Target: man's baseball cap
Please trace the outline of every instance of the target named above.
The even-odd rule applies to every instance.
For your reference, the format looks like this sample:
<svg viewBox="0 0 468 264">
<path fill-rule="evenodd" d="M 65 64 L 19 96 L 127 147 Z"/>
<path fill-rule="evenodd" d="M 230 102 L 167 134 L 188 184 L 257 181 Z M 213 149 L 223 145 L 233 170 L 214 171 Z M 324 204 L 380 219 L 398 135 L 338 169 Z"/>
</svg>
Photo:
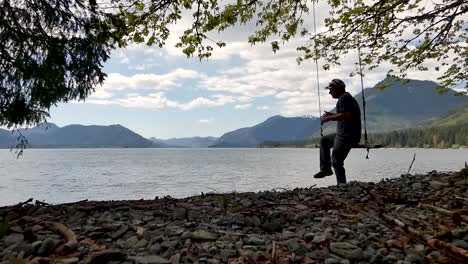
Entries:
<svg viewBox="0 0 468 264">
<path fill-rule="evenodd" d="M 327 89 L 336 88 L 345 89 L 346 85 L 345 84 L 342 80 L 338 79 L 333 79 L 329 84 L 329 85 L 324 88 Z"/>
</svg>

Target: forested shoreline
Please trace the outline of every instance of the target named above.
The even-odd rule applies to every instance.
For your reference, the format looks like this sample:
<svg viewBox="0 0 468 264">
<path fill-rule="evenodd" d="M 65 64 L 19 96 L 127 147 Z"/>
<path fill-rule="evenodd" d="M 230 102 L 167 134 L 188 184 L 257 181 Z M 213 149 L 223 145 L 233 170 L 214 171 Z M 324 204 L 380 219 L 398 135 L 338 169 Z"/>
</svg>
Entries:
<svg viewBox="0 0 468 264">
<path fill-rule="evenodd" d="M 434 127 L 421 127 L 399 130 L 383 133 L 370 133 L 368 136 L 368 140 L 370 144 L 380 144 L 384 147 L 390 147 L 424 148 L 464 148 L 468 147 L 468 123 L 463 124 L 459 124 Z M 307 147 L 313 148 L 319 145 L 320 138 L 314 136 L 314 138 L 306 140 L 279 142 L 267 141 L 256 146 L 260 148 L 289 147 L 296 147 L 300 148 Z M 362 137 L 363 142 L 364 137 Z"/>
</svg>

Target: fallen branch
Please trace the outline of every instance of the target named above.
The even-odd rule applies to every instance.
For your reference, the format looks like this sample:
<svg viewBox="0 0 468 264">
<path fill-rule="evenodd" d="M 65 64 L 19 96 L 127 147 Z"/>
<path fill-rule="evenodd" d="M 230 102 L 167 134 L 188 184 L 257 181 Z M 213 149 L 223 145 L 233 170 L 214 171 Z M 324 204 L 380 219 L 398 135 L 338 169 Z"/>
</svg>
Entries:
<svg viewBox="0 0 468 264">
<path fill-rule="evenodd" d="M 409 174 L 413 164 L 415 160 L 416 154 L 415 152 L 413 158 L 413 159 L 411 163 L 410 164 L 409 168 L 407 172 L 407 174 Z"/>
<path fill-rule="evenodd" d="M 455 198 L 460 200 L 467 201 L 468 201 L 468 199 L 463 197 L 455 196 Z"/>
<path fill-rule="evenodd" d="M 428 204 L 421 203 L 419 206 L 419 207 L 435 211 L 436 212 L 452 217 L 452 218 L 456 224 L 462 221 L 468 222 L 468 218 L 467 213 L 468 215 L 468 210 L 464 209 L 455 211 L 453 212 L 449 210 L 432 205 Z"/>
<path fill-rule="evenodd" d="M 437 238 L 459 238 L 465 236 L 467 233 L 468 235 L 468 228 L 463 228 L 465 229 L 458 229 L 448 230 L 438 233 L 433 237 Z"/>
<path fill-rule="evenodd" d="M 48 203 L 37 200 L 36 199 L 35 205 L 38 206 L 48 206 L 51 204 Z"/>
<path fill-rule="evenodd" d="M 55 222 L 48 222 L 44 225 L 50 230 L 63 235 L 66 238 L 67 242 L 57 248 L 56 248 L 55 252 L 60 255 L 66 255 L 71 253 L 77 248 L 78 244 L 76 236 L 73 231 L 66 227 L 64 224 Z"/>
<path fill-rule="evenodd" d="M 31 203 L 33 200 L 33 198 L 29 198 L 29 199 L 23 202 L 21 202 L 13 206 L 15 208 L 22 208 L 24 204 L 25 205 Z"/>
<path fill-rule="evenodd" d="M 273 264 L 277 263 L 276 262 L 276 243 L 273 239 L 272 243 L 272 247 L 271 260 Z"/>
<path fill-rule="evenodd" d="M 431 247 L 441 250 L 450 252 L 455 256 L 465 261 L 465 263 L 468 262 L 468 251 L 464 249 L 458 247 L 450 243 L 442 241 L 431 236 L 420 232 L 412 227 L 404 223 L 398 219 L 391 216 L 387 214 L 382 214 L 383 218 L 395 224 L 400 227 L 404 230 L 420 239 L 425 243 Z"/>
<path fill-rule="evenodd" d="M 123 251 L 112 249 L 108 249 L 110 250 L 105 250 L 97 252 L 92 253 L 89 258 L 89 259 L 86 264 L 95 264 L 106 263 L 112 261 L 122 261 L 126 259 L 126 253 L 122 252 Z"/>
</svg>

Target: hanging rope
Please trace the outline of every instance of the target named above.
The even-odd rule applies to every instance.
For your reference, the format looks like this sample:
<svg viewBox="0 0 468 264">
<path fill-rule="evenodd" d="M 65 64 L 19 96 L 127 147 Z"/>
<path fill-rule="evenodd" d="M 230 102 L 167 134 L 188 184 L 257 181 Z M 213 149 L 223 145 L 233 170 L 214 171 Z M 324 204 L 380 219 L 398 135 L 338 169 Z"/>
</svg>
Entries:
<svg viewBox="0 0 468 264">
<path fill-rule="evenodd" d="M 316 74 L 317 90 L 318 96 L 319 112 L 319 116 L 320 118 L 322 114 L 321 107 L 320 92 L 319 73 L 319 68 L 317 55 L 318 53 L 316 41 L 317 36 L 316 23 L 315 4 L 315 0 L 312 1 L 313 5 L 313 24 L 315 37 L 314 42 L 315 56 L 314 58 L 316 66 Z M 321 123 L 320 124 L 320 135 L 323 136 L 323 127 Z"/>
<path fill-rule="evenodd" d="M 363 109 L 364 129 L 364 146 L 365 144 L 367 150 L 366 159 L 369 159 L 369 153 L 370 147 L 368 143 L 367 127 L 366 116 L 366 104 L 364 92 L 363 76 L 363 72 L 361 58 L 361 52 L 359 34 L 356 34 L 356 38 L 358 55 L 359 72 L 361 84 L 361 89 L 362 101 Z"/>
</svg>

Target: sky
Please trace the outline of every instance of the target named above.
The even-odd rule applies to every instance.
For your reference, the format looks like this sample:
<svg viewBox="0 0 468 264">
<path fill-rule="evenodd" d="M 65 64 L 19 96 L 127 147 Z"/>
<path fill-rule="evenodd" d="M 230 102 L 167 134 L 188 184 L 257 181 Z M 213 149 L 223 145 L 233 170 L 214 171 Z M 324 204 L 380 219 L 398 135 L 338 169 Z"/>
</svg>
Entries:
<svg viewBox="0 0 468 264">
<path fill-rule="evenodd" d="M 342 59 L 341 66 L 325 71 L 319 68 L 319 80 L 320 94 L 317 89 L 316 66 L 313 60 L 306 61 L 298 65 L 296 59 L 300 54 L 295 48 L 304 43 L 304 39 L 296 38 L 274 54 L 269 43 L 252 46 L 247 41 L 249 34 L 253 33 L 254 27 L 247 25 L 229 29 L 220 34 L 213 33 L 210 37 L 227 43 L 227 47 L 215 49 L 212 56 L 207 60 L 201 61 L 197 58 L 187 58 L 180 49 L 174 47 L 181 32 L 192 22 L 187 15 L 171 29 L 171 36 L 163 48 L 143 44 L 130 46 L 112 51 L 110 59 L 104 64 L 104 72 L 108 75 L 103 85 L 96 87 L 96 91 L 83 102 L 74 101 L 51 108 L 49 121 L 61 127 L 72 124 L 93 125 L 105 125 L 120 124 L 147 138 L 152 137 L 162 139 L 201 136 L 213 136 L 218 137 L 229 131 L 258 124 L 272 116 L 279 115 L 290 117 L 308 115 L 319 116 L 319 98 L 322 111 L 331 110 L 337 102 L 323 89 L 331 79 L 340 78 L 347 84 L 347 91 L 354 95 L 362 90 L 359 76 L 350 77 L 358 58 L 355 52 Z M 364 87 L 372 87 L 384 78 L 390 66 L 383 66 L 371 72 L 364 72 Z M 437 74 L 416 71 L 409 73 L 408 78 L 436 81 Z M 318 32 L 323 30 L 323 20 L 327 14 L 324 7 L 319 6 L 317 14 Z M 312 21 L 310 15 L 305 22 L 305 26 L 312 29 Z"/>
</svg>

